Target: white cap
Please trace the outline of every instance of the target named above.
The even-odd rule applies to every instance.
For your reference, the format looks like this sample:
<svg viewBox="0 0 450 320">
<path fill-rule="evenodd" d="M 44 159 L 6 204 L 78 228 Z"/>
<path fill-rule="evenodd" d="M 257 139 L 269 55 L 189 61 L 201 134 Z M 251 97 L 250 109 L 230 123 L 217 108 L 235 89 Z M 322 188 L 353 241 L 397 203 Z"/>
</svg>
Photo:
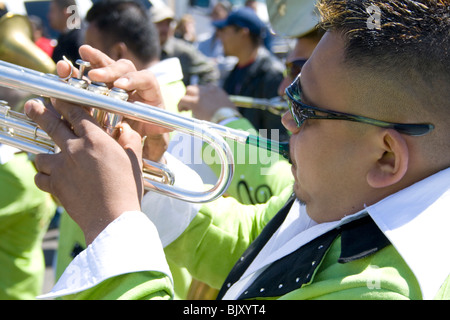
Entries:
<svg viewBox="0 0 450 320">
<path fill-rule="evenodd" d="M 319 14 L 316 9 L 317 0 L 266 0 L 267 8 L 271 25 L 274 32 L 278 35 L 285 37 L 300 37 L 312 31 L 319 22 Z"/>
<path fill-rule="evenodd" d="M 175 17 L 175 15 L 172 9 L 168 6 L 162 3 L 161 4 L 153 5 L 150 9 L 150 13 L 152 20 L 152 22 L 157 23 L 167 19 L 169 19 L 173 20 Z"/>
</svg>

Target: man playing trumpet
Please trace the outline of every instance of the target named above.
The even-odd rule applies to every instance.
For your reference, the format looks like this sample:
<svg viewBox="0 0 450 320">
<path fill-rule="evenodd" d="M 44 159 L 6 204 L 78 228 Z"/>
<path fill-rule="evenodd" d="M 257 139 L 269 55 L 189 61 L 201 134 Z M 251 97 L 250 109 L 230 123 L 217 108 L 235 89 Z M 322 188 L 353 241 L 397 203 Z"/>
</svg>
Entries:
<svg viewBox="0 0 450 320">
<path fill-rule="evenodd" d="M 204 206 L 186 221 L 171 221 L 175 223 L 187 223 L 185 230 L 166 246 L 166 253 L 183 261 L 194 275 L 198 274 L 214 286 L 224 283 L 218 298 L 327 299 L 428 299 L 449 297 L 448 284 L 450 261 L 445 253 L 450 241 L 447 230 L 449 198 L 449 94 L 447 89 L 450 82 L 448 21 L 449 7 L 446 1 L 411 1 L 405 0 L 361 1 L 323 0 L 319 4 L 326 33 L 299 76 L 287 90 L 291 111 L 283 116 L 283 123 L 292 133 L 290 144 L 295 197 L 289 199 L 292 189 L 256 209 L 227 204 L 225 199 L 218 200 L 221 206 L 213 211 Z M 141 180 L 140 169 L 140 136 L 124 123 L 118 143 L 100 130 L 89 116 L 80 109 L 61 101 L 55 101 L 55 107 L 71 126 L 34 101 L 25 106 L 26 113 L 49 133 L 62 150 L 58 155 L 40 155 L 36 158 L 38 187 L 55 195 L 83 230 L 89 247 L 75 259 L 54 289 L 54 295 L 75 294 L 75 298 L 169 298 L 173 293 L 159 238 L 152 223 L 140 213 Z M 149 74 L 137 72 L 127 63 L 110 61 L 101 53 L 86 47 L 81 52 L 84 58 L 100 68 L 89 73 L 90 79 L 111 82 L 153 105 L 162 105 L 155 82 Z M 373 24 L 373 5 L 381 12 L 379 24 Z M 76 195 L 80 189 L 91 191 L 82 202 Z M 147 133 L 162 135 L 162 130 L 146 127 Z M 264 219 L 275 209 L 279 212 L 273 219 Z M 63 65 L 58 64 L 60 74 L 64 74 Z M 114 246 L 112 255 L 105 247 Z M 186 254 L 193 247 L 196 254 Z M 113 178 L 108 172 L 118 172 Z M 145 289 L 135 285 L 145 283 Z M 216 250 L 207 250 L 213 244 Z"/>
</svg>

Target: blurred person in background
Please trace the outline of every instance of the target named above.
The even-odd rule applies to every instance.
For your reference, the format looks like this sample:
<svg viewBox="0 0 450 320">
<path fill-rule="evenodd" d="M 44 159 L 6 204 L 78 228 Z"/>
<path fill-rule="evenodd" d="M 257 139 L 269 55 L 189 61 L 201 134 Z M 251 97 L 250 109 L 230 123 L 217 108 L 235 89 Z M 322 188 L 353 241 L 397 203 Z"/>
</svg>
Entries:
<svg viewBox="0 0 450 320">
<path fill-rule="evenodd" d="M 7 6 L 6 6 L 4 2 L 0 2 L 0 17 L 1 17 L 8 12 Z"/>
<path fill-rule="evenodd" d="M 215 26 L 211 35 L 205 39 L 199 39 L 197 46 L 200 51 L 206 56 L 212 58 L 215 63 L 216 63 L 220 73 L 220 77 L 218 85 L 222 86 L 224 80 L 228 74 L 233 68 L 237 62 L 237 58 L 233 56 L 225 56 L 224 54 L 223 45 L 220 39 L 217 35 L 217 30 Z M 226 19 L 228 15 L 232 8 L 231 4 L 227 1 L 220 1 L 215 4 L 212 9 L 210 14 L 211 22 L 213 23 L 217 21 Z"/>
<path fill-rule="evenodd" d="M 238 62 L 227 76 L 222 87 L 228 94 L 256 98 L 272 98 L 278 96 L 277 89 L 283 78 L 284 67 L 281 61 L 262 45 L 268 32 L 266 25 L 260 20 L 252 9 L 244 7 L 231 12 L 226 19 L 213 22 L 214 26 L 218 29 L 218 36 L 223 44 L 225 56 L 237 56 Z M 254 108 L 238 108 L 239 112 L 252 123 L 255 129 L 260 131 L 260 134 L 271 139 L 282 141 L 288 141 L 288 133 L 280 122 L 280 117 L 267 111 Z"/>
<path fill-rule="evenodd" d="M 217 84 L 219 77 L 219 72 L 213 61 L 201 53 L 197 48 L 183 40 L 179 39 L 174 36 L 174 28 L 176 24 L 174 13 L 171 8 L 163 4 L 150 7 L 151 17 L 158 29 L 161 48 L 161 61 L 173 57 L 177 57 L 180 61 L 183 72 L 185 85 L 194 84 L 209 84 L 207 83 Z"/>
<path fill-rule="evenodd" d="M 49 10 L 47 15 L 50 27 L 59 33 L 56 45 L 53 52 L 52 59 L 56 62 L 63 59 L 63 56 L 65 56 L 74 63 L 80 56 L 78 50 L 81 44 L 83 44 L 83 38 L 84 32 L 81 30 L 82 26 L 78 14 L 76 2 L 75 0 L 52 0 L 50 4 Z"/>
<path fill-rule="evenodd" d="M 191 44 L 195 44 L 197 40 L 195 21 L 193 16 L 189 14 L 184 14 L 178 22 L 174 32 L 174 36 L 177 38 L 184 40 L 189 43 Z"/>
<path fill-rule="evenodd" d="M 41 19 L 37 16 L 32 15 L 28 16 L 33 28 L 33 37 L 35 44 L 45 52 L 51 57 L 52 57 L 55 45 L 56 45 L 56 41 L 55 41 L 47 36 L 46 30 L 45 30 Z"/>
</svg>

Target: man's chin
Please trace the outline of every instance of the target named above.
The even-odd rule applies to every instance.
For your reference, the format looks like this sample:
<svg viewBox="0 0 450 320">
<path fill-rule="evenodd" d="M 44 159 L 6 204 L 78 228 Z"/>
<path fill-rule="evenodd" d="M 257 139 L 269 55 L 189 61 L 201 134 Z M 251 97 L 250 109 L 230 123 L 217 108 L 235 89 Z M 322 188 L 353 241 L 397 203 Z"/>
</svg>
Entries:
<svg viewBox="0 0 450 320">
<path fill-rule="evenodd" d="M 293 191 L 294 195 L 295 193 L 296 198 L 302 206 L 306 206 L 306 201 L 302 198 L 301 194 L 302 193 L 298 190 L 296 182 L 295 184 L 294 182 Z"/>
</svg>

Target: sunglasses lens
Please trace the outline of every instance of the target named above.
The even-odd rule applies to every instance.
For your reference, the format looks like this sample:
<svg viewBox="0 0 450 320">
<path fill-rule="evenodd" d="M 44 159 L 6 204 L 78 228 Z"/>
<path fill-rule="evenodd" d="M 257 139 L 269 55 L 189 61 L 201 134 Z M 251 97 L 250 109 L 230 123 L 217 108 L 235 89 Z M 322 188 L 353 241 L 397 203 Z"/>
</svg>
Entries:
<svg viewBox="0 0 450 320">
<path fill-rule="evenodd" d="M 287 69 L 287 73 L 290 77 L 290 78 L 294 79 L 301 71 L 302 68 L 297 66 L 292 66 L 288 68 Z"/>
<path fill-rule="evenodd" d="M 306 118 L 305 117 L 302 112 L 302 107 L 296 101 L 289 98 L 288 101 L 288 103 L 291 114 L 297 125 L 297 127 L 300 127 L 304 122 Z"/>
<path fill-rule="evenodd" d="M 287 74 L 290 78 L 295 79 L 301 71 L 303 66 L 306 62 L 306 60 L 304 59 L 298 59 L 286 63 L 286 70 Z"/>
<path fill-rule="evenodd" d="M 301 104 L 296 101 L 299 100 L 300 102 L 299 82 L 298 84 L 299 78 L 297 75 L 294 81 L 286 90 L 287 99 L 289 107 L 291 114 L 295 121 L 298 127 L 300 127 L 303 123 L 305 121 L 305 117 L 303 112 L 302 111 L 303 109 Z"/>
<path fill-rule="evenodd" d="M 295 106 L 293 102 L 289 97 L 288 102 L 288 104 L 290 112 L 298 127 L 300 127 L 299 119 L 298 118 L 295 112 Z"/>
<path fill-rule="evenodd" d="M 403 134 L 414 136 L 421 136 L 428 133 L 434 129 L 434 125 L 430 124 L 413 124 L 393 123 L 366 117 L 358 115 L 323 109 L 313 106 L 307 105 L 302 102 L 302 89 L 300 79 L 300 74 L 295 79 L 285 90 L 285 92 L 290 112 L 298 127 L 301 127 L 304 122 L 308 119 L 333 119 L 350 121 L 363 123 L 384 128 L 391 128 Z"/>
</svg>

